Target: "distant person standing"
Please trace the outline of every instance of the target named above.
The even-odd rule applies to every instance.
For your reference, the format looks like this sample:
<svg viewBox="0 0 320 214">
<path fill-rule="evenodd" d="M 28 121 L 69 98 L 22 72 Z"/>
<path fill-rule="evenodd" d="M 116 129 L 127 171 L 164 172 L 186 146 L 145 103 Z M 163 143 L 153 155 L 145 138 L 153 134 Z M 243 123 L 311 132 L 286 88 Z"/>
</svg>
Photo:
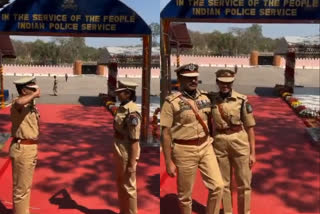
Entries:
<svg viewBox="0 0 320 214">
<path fill-rule="evenodd" d="M 15 99 L 13 101 L 11 109 L 11 120 L 12 122 L 11 135 L 13 139 L 11 144 L 9 153 L 12 161 L 13 189 L 13 214 L 29 214 L 29 207 L 33 175 L 37 161 L 39 128 L 39 120 L 40 116 L 35 104 L 34 99 L 40 97 L 40 88 L 36 85 L 34 77 L 28 77 L 13 82 L 16 86 L 19 96 Z"/>
<path fill-rule="evenodd" d="M 65 80 L 67 83 L 68 79 L 68 74 L 66 72 L 65 76 Z"/>
<path fill-rule="evenodd" d="M 57 96 L 57 81 L 56 76 L 54 76 L 54 80 L 53 89 L 54 96 Z"/>
</svg>

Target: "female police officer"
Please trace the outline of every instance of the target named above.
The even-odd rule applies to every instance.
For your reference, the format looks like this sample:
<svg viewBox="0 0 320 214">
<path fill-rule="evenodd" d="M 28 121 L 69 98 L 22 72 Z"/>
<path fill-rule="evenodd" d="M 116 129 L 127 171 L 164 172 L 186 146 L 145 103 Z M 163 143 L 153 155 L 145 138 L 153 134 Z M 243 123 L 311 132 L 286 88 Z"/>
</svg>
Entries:
<svg viewBox="0 0 320 214">
<path fill-rule="evenodd" d="M 212 97 L 213 105 L 213 116 L 216 130 L 215 141 L 213 145 L 216 154 L 224 184 L 223 202 L 224 214 L 232 214 L 231 188 L 232 168 L 234 168 L 235 175 L 237 183 L 238 201 L 238 214 L 250 214 L 251 176 L 251 169 L 255 162 L 255 137 L 254 130 L 255 122 L 252 111 L 252 108 L 248 101 L 246 96 L 236 92 L 232 88 L 232 84 L 234 80 L 234 72 L 226 69 L 216 71 L 216 82 L 219 88 L 219 92 Z"/>
<path fill-rule="evenodd" d="M 120 214 L 137 214 L 137 201 L 136 178 L 136 170 L 137 160 L 139 159 L 140 151 L 139 141 L 140 133 L 140 125 L 141 117 L 135 102 L 136 98 L 135 93 L 136 83 L 121 81 L 118 82 L 118 87 L 115 91 L 120 105 L 115 115 L 114 122 L 114 155 L 116 163 L 117 186 L 118 190 L 118 198 L 120 205 Z"/>
</svg>

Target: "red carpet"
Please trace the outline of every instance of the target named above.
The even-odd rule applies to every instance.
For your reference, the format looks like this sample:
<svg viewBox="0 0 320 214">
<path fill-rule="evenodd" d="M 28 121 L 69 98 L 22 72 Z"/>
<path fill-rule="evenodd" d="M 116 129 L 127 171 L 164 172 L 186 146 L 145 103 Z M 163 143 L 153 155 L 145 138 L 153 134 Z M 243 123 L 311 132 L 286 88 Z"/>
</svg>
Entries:
<svg viewBox="0 0 320 214">
<path fill-rule="evenodd" d="M 118 206 L 112 155 L 112 116 L 102 107 L 85 107 L 78 105 L 39 105 L 41 116 L 41 134 L 39 150 L 39 157 L 33 184 L 31 204 L 31 212 L 35 214 L 76 214 L 80 213 L 93 214 L 114 214 L 118 212 Z M 159 148 L 143 148 L 141 158 L 137 169 L 138 205 L 140 214 L 159 213 Z M 0 180 L 0 214 L 9 213 L 12 206 L 11 167 L 9 167 Z M 10 128 L 9 115 L 9 108 L 0 111 L 0 132 L 9 132 Z M 9 143 L 7 143 L 0 155 L 0 169 L 6 162 Z"/>
<path fill-rule="evenodd" d="M 310 145 L 309 139 L 304 130 L 304 124 L 292 111 L 287 104 L 282 101 L 278 98 L 250 97 L 250 100 L 253 106 L 257 124 L 255 129 L 256 133 L 256 144 L 257 162 L 253 171 L 253 187 L 251 210 L 251 214 L 287 214 L 310 213 L 320 213 L 320 162 L 319 151 Z M 161 168 L 160 177 L 161 188 L 160 192 L 161 200 L 161 214 L 178 214 L 175 179 L 171 178 L 165 178 L 165 168 L 163 155 L 161 153 Z M 198 174 L 193 194 L 194 204 L 193 209 L 194 213 L 204 214 L 207 195 L 207 191 L 202 182 L 201 176 Z M 236 200 L 234 200 L 234 208 L 236 205 Z"/>
</svg>

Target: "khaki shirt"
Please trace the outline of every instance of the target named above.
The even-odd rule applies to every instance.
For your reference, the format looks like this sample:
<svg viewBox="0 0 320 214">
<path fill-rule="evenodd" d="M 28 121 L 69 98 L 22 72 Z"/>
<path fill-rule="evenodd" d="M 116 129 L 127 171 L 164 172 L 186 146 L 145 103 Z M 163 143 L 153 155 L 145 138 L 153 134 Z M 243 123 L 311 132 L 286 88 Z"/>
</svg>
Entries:
<svg viewBox="0 0 320 214">
<path fill-rule="evenodd" d="M 212 111 L 215 127 L 218 129 L 227 129 L 231 127 L 229 126 L 236 125 L 243 125 L 246 127 L 251 127 L 256 125 L 255 120 L 253 115 L 252 108 L 248 101 L 247 96 L 241 94 L 233 90 L 231 96 L 223 100 L 219 94 L 220 93 L 211 93 L 211 98 L 213 105 Z M 224 113 L 224 116 L 220 115 Z M 220 105 L 220 110 L 218 109 Z"/>
<path fill-rule="evenodd" d="M 138 108 L 136 104 L 131 101 L 126 104 L 122 106 L 119 107 L 116 113 L 114 120 L 114 129 L 116 134 L 115 135 L 115 141 L 119 143 L 130 143 L 130 140 L 139 140 L 140 138 L 141 117 L 139 113 L 138 112 Z"/>
<path fill-rule="evenodd" d="M 12 137 L 18 138 L 21 139 L 28 139 L 37 140 L 39 135 L 39 121 L 40 115 L 35 105 L 33 104 L 27 104 L 19 111 L 15 108 L 14 101 L 11 108 L 11 118 L 12 124 L 11 133 Z"/>
<path fill-rule="evenodd" d="M 202 91 L 198 91 L 194 99 L 179 92 L 174 93 L 166 98 L 161 110 L 160 121 L 160 126 L 171 128 L 172 139 L 184 140 L 188 140 L 203 137 L 206 135 L 204 130 L 201 124 L 200 124 L 190 106 L 183 101 L 179 96 L 184 96 L 193 106 L 196 109 L 198 109 L 198 113 L 208 127 L 208 117 L 211 111 L 211 104 L 206 92 Z"/>
</svg>

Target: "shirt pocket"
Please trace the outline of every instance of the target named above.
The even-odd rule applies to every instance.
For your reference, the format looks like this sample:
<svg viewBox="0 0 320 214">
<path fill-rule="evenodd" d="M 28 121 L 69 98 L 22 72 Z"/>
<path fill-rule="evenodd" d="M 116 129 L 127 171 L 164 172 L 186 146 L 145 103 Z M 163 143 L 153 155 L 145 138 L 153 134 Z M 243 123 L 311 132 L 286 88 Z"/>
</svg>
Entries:
<svg viewBox="0 0 320 214">
<path fill-rule="evenodd" d="M 194 123 L 196 119 L 195 116 L 195 115 L 192 110 L 185 110 L 183 111 L 182 111 L 179 117 L 180 122 L 179 120 L 179 122 L 184 125 L 186 125 Z"/>
<path fill-rule="evenodd" d="M 243 123 L 241 122 L 240 109 L 239 111 L 235 111 L 231 112 L 229 116 L 231 124 L 236 125 L 240 125 Z"/>
</svg>

